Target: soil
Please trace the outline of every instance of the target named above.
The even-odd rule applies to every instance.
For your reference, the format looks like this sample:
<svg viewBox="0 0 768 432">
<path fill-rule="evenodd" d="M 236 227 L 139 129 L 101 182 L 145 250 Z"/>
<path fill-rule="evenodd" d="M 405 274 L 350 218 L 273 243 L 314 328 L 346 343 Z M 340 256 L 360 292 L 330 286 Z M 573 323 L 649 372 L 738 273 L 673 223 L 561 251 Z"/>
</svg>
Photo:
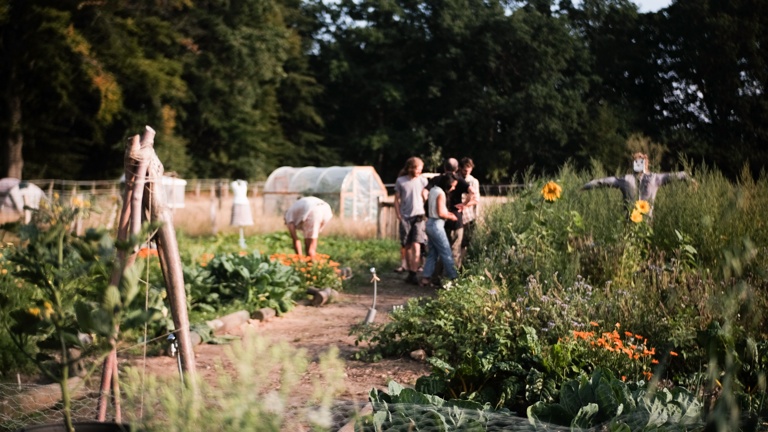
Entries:
<svg viewBox="0 0 768 432">
<path fill-rule="evenodd" d="M 333 346 L 338 348 L 340 358 L 344 363 L 345 390 L 338 398 L 337 407 L 345 404 L 352 407 L 352 412 L 341 416 L 348 417 L 368 402 L 368 395 L 373 388 L 386 390 L 391 379 L 406 387 L 412 387 L 418 378 L 430 373 L 430 366 L 426 362 L 414 360 L 410 356 L 386 359 L 373 363 L 355 360 L 354 355 L 360 348 L 355 345 L 355 336 L 350 335 L 350 328 L 365 321 L 373 302 L 374 285 L 365 281 L 348 292 L 340 292 L 336 301 L 317 307 L 303 303 L 282 316 L 272 318 L 264 322 L 251 320 L 239 329 L 228 334 L 236 336 L 242 335 L 245 327 L 250 327 L 272 340 L 286 342 L 293 347 L 305 350 L 311 363 L 307 373 L 311 374 L 316 369 L 318 356 Z M 416 286 L 404 282 L 405 275 L 388 270 L 378 275 L 375 323 L 385 323 L 394 306 L 403 305 L 412 297 L 429 297 L 435 294 L 434 288 Z M 195 347 L 196 371 L 212 384 L 216 380 L 214 368 L 221 363 L 226 345 L 214 344 L 203 344 Z M 147 357 L 145 366 L 148 373 L 163 375 L 177 372 L 176 359 L 168 356 Z M 312 389 L 308 385 L 300 387 L 298 397 L 309 397 Z M 126 362 L 133 363 L 144 360 L 126 358 Z M 343 419 L 336 419 L 337 426 L 347 420 Z M 298 407 L 302 401 L 292 401 Z M 224 364 L 225 370 L 233 366 Z M 367 279 L 370 275 L 361 275 Z"/>
</svg>

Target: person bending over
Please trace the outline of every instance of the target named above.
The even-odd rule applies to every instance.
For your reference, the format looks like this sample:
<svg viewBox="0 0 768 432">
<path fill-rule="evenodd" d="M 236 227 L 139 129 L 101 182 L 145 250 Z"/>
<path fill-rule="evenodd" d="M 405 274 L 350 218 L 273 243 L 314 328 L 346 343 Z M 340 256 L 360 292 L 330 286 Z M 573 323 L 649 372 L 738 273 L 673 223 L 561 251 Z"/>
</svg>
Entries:
<svg viewBox="0 0 768 432">
<path fill-rule="evenodd" d="M 286 212 L 284 218 L 285 222 L 290 234 L 296 254 L 302 255 L 301 241 L 298 237 L 297 233 L 298 229 L 303 231 L 305 254 L 311 258 L 315 257 L 319 234 L 325 226 L 332 218 L 333 214 L 330 205 L 317 197 L 310 196 L 303 197 L 294 202 Z"/>
</svg>

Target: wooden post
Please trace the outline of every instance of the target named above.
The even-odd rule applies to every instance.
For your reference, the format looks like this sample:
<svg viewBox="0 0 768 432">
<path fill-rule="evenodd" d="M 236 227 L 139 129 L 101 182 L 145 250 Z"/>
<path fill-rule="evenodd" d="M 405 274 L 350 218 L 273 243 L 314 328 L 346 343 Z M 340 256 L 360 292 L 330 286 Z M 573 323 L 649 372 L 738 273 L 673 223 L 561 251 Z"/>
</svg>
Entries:
<svg viewBox="0 0 768 432">
<path fill-rule="evenodd" d="M 194 355 L 190 338 L 186 299 L 179 251 L 172 222 L 172 216 L 165 200 L 165 194 L 161 181 L 163 168 L 153 148 L 155 131 L 147 126 L 142 139 L 137 135 L 133 137 L 126 151 L 124 160 L 126 180 L 122 210 L 118 227 L 118 240 L 126 241 L 129 235 L 140 233 L 143 211 L 149 210 L 149 214 L 156 215 L 162 226 L 156 235 L 161 266 L 164 274 L 173 319 L 179 341 L 182 371 L 190 377 L 190 385 L 196 394 L 196 388 Z M 104 362 L 98 410 L 98 420 L 105 421 L 107 399 L 111 386 L 113 393 L 113 400 L 119 418 L 119 389 L 117 379 L 117 358 L 113 340 L 113 349 Z M 126 256 L 124 252 L 118 251 L 117 261 L 110 280 L 111 284 L 118 286 L 125 268 L 132 266 L 135 262 L 139 246 L 135 246 L 133 252 Z M 144 190 L 149 189 L 148 209 L 144 208 Z M 150 181 L 147 186 L 148 176 Z"/>
<path fill-rule="evenodd" d="M 209 214 L 212 227 L 212 234 L 216 235 L 218 231 L 217 222 L 217 192 L 216 185 L 212 183 L 210 191 L 211 195 L 210 209 Z"/>
</svg>

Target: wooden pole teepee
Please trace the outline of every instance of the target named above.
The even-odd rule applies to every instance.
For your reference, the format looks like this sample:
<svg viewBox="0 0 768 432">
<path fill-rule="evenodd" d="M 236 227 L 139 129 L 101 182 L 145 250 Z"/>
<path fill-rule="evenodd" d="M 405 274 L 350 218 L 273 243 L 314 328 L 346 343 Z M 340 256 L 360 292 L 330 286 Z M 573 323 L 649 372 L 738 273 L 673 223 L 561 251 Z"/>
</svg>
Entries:
<svg viewBox="0 0 768 432">
<path fill-rule="evenodd" d="M 165 194 L 162 184 L 163 166 L 153 149 L 155 131 L 147 125 L 144 136 L 134 135 L 126 149 L 124 160 L 126 185 L 123 195 L 123 205 L 120 215 L 117 236 L 118 241 L 127 241 L 130 235 L 137 235 L 140 231 L 142 222 L 151 216 L 152 220 L 160 222 L 161 226 L 155 235 L 160 262 L 166 285 L 172 316 L 179 345 L 182 371 L 191 378 L 196 374 L 193 347 L 190 337 L 188 315 L 180 255 L 173 225 L 171 209 L 167 206 Z M 121 422 L 116 349 L 113 343 L 113 349 L 104 361 L 98 411 L 98 421 L 105 421 L 109 396 L 112 389 L 112 398 L 115 409 L 115 421 Z M 135 262 L 139 249 L 137 245 L 130 254 L 118 250 L 117 262 L 111 276 L 111 284 L 118 285 L 125 269 L 132 266 Z M 196 380 L 190 379 L 185 381 L 194 387 Z"/>
</svg>

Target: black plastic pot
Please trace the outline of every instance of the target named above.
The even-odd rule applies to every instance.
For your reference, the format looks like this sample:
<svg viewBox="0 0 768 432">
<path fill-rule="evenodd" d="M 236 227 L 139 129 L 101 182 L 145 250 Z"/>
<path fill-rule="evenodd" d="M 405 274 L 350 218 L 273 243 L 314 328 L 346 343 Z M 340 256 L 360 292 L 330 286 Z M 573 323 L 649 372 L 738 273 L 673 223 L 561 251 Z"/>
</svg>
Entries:
<svg viewBox="0 0 768 432">
<path fill-rule="evenodd" d="M 125 424 L 109 422 L 76 422 L 72 424 L 76 432 L 130 432 L 131 428 L 129 424 Z M 35 425 L 22 428 L 17 430 L 16 432 L 67 432 L 66 425 L 62 422 L 58 422 L 58 423 Z"/>
</svg>

